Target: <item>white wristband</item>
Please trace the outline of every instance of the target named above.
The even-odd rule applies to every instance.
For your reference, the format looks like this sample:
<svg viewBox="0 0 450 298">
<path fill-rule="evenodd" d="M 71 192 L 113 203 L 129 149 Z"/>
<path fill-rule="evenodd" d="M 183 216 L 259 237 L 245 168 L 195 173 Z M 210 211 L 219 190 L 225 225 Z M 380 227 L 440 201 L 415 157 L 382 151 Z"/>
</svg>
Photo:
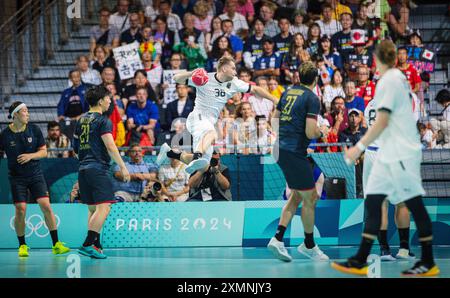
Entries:
<svg viewBox="0 0 450 298">
<path fill-rule="evenodd" d="M 364 151 L 366 150 L 366 146 L 360 142 L 359 141 L 356 145 L 356 146 L 359 150 L 363 152 Z"/>
</svg>

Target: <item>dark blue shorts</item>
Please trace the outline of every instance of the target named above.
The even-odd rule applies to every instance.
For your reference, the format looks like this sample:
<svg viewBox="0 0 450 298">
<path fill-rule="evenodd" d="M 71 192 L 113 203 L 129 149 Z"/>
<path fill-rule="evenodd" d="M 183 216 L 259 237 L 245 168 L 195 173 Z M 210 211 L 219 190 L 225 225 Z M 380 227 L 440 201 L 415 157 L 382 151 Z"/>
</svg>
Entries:
<svg viewBox="0 0 450 298">
<path fill-rule="evenodd" d="M 48 198 L 49 194 L 47 184 L 43 175 L 42 174 L 34 176 L 25 178 L 19 178 L 9 177 L 10 184 L 13 201 L 15 203 L 20 203 L 27 202 L 30 193 L 31 202 L 35 202 L 42 198 Z"/>
<path fill-rule="evenodd" d="M 307 157 L 290 151 L 284 150 L 280 148 L 279 151 L 278 165 L 279 165 L 284 175 L 288 185 L 290 189 L 293 189 L 303 191 L 311 190 L 315 188 L 315 184 L 312 167 Z"/>
<path fill-rule="evenodd" d="M 104 203 L 115 203 L 117 202 L 114 198 L 113 184 L 111 175 L 109 171 L 95 168 L 87 168 L 79 171 L 78 179 L 79 183 L 80 197 L 81 202 L 88 205 L 96 205 Z"/>
</svg>

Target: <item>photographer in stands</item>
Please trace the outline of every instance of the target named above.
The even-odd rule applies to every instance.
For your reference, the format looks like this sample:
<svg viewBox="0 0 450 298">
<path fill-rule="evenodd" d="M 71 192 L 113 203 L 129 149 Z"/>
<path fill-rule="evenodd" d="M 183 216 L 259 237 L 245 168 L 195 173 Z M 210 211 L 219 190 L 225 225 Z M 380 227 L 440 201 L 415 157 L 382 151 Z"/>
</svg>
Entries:
<svg viewBox="0 0 450 298">
<path fill-rule="evenodd" d="M 142 194 L 141 195 L 140 201 L 143 202 L 167 202 L 171 201 L 169 199 L 165 199 L 163 195 L 164 189 L 163 191 L 162 184 L 158 181 L 150 181 L 146 186 Z"/>
<path fill-rule="evenodd" d="M 231 188 L 231 181 L 229 171 L 227 167 L 221 164 L 220 159 L 220 153 L 214 152 L 209 166 L 201 170 L 194 172 L 189 179 L 189 185 L 190 189 L 189 198 L 186 202 L 193 201 L 231 201 L 232 199 L 230 188 Z"/>
</svg>

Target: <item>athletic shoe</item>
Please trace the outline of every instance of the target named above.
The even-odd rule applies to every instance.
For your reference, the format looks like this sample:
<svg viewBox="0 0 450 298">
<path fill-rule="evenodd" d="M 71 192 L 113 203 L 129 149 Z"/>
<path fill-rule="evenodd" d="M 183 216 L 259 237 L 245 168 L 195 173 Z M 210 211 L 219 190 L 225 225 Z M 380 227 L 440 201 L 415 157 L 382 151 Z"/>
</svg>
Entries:
<svg viewBox="0 0 450 298">
<path fill-rule="evenodd" d="M 18 252 L 18 256 L 21 257 L 28 257 L 29 255 L 28 250 L 30 249 L 27 245 L 23 244 L 24 245 L 20 245 Z"/>
<path fill-rule="evenodd" d="M 64 246 L 65 243 L 58 241 L 52 248 L 52 250 L 53 254 L 57 255 L 60 254 L 64 254 L 70 251 L 70 248 Z"/>
<path fill-rule="evenodd" d="M 171 147 L 166 143 L 164 143 L 161 147 L 158 155 L 156 160 L 156 164 L 159 166 L 164 163 L 167 159 L 167 151 L 168 153 L 171 149 Z"/>
<path fill-rule="evenodd" d="M 349 274 L 362 275 L 367 275 L 368 271 L 368 267 L 367 263 L 362 263 L 355 259 L 351 258 L 350 258 L 346 260 L 348 261 L 342 262 L 332 262 L 331 265 L 332 268 L 338 271 Z"/>
<path fill-rule="evenodd" d="M 105 259 L 108 257 L 102 253 L 99 251 L 98 251 L 96 247 L 92 245 L 87 247 L 83 246 L 78 249 L 78 252 L 83 255 L 93 258 L 98 259 Z"/>
<path fill-rule="evenodd" d="M 395 261 L 397 259 L 390 253 L 392 252 L 388 249 L 383 249 L 382 247 L 380 254 L 380 260 L 383 261 L 387 262 L 391 261 Z"/>
<path fill-rule="evenodd" d="M 317 244 L 313 247 L 314 248 L 308 249 L 303 242 L 297 249 L 299 253 L 300 253 L 314 261 L 329 261 L 329 257 L 320 250 L 320 249 Z"/>
<path fill-rule="evenodd" d="M 426 264 L 421 261 L 419 261 L 410 269 L 406 270 L 402 272 L 402 275 L 407 276 L 416 276 L 420 277 L 435 276 L 439 274 L 440 272 L 439 268 L 435 264 L 429 265 Z"/>
<path fill-rule="evenodd" d="M 407 249 L 400 248 L 396 256 L 397 259 L 406 260 L 411 260 L 415 259 L 415 255 Z"/>
<path fill-rule="evenodd" d="M 289 254 L 282 241 L 278 241 L 275 237 L 272 237 L 267 247 L 277 258 L 283 261 L 288 262 L 292 261 L 292 257 Z"/>
<path fill-rule="evenodd" d="M 185 170 L 189 175 L 199 170 L 204 168 L 209 164 L 207 159 L 203 158 L 201 158 L 199 159 L 193 160 L 193 161 L 189 163 Z"/>
</svg>

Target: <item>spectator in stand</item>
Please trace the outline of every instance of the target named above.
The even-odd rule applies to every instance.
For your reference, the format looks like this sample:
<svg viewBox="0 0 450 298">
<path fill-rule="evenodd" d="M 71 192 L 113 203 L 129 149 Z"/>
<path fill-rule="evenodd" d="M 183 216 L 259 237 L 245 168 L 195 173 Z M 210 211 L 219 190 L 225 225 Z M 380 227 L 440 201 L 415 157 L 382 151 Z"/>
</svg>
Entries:
<svg viewBox="0 0 450 298">
<path fill-rule="evenodd" d="M 210 164 L 205 168 L 195 172 L 189 177 L 189 186 L 190 188 L 188 201 L 232 201 L 231 188 L 231 180 L 229 171 L 227 167 L 221 164 L 219 153 L 214 152 Z"/>
<path fill-rule="evenodd" d="M 440 116 L 436 118 L 431 118 L 430 120 L 433 130 L 441 134 L 442 138 L 441 144 L 438 144 L 439 148 L 443 148 L 450 149 L 450 91 L 447 89 L 441 89 L 437 94 L 435 99 L 443 108 Z"/>
<path fill-rule="evenodd" d="M 110 56 L 108 51 L 105 47 L 101 45 L 97 45 L 94 51 L 95 57 L 94 59 L 95 61 L 92 66 L 92 69 L 96 70 L 98 73 L 102 74 L 104 69 L 108 67 L 115 69 L 116 69 L 116 63 L 114 59 Z"/>
<path fill-rule="evenodd" d="M 357 109 L 362 113 L 364 113 L 365 108 L 365 104 L 364 99 L 356 94 L 355 82 L 350 80 L 349 80 L 345 82 L 345 95 L 346 93 L 345 100 L 345 106 L 348 110 L 353 109 Z"/>
<path fill-rule="evenodd" d="M 429 126 L 419 122 L 418 121 L 417 126 L 420 134 L 422 146 L 422 149 L 434 149 L 436 146 L 436 142 L 437 134 L 433 133 L 432 129 L 431 128 L 431 124 L 427 123 L 429 124 Z"/>
<path fill-rule="evenodd" d="M 293 37 L 290 32 L 290 22 L 288 18 L 283 17 L 278 20 L 278 24 L 280 29 L 280 33 L 276 35 L 273 39 L 275 43 L 276 52 L 283 58 L 286 53 L 288 53 L 289 49 L 289 45 L 292 43 Z"/>
<path fill-rule="evenodd" d="M 101 75 L 102 80 L 102 84 L 105 86 L 110 83 L 115 84 L 116 88 L 116 90 L 121 90 L 120 85 L 120 79 L 118 80 L 117 78 L 119 77 L 115 74 L 117 73 L 115 68 L 109 67 L 105 67 L 102 72 Z M 117 92 L 120 96 L 122 94 L 118 92 Z M 125 107 L 127 102 L 125 102 L 124 101 Z"/>
<path fill-rule="evenodd" d="M 196 44 L 204 50 L 205 40 L 205 36 L 203 32 L 195 28 L 195 17 L 194 15 L 190 13 L 186 13 L 184 16 L 183 21 L 184 28 L 178 31 L 178 35 L 177 33 L 175 40 L 175 44 L 183 40 L 185 33 L 190 33 L 191 36 L 194 36 L 194 40 L 195 44 Z"/>
<path fill-rule="evenodd" d="M 152 24 L 155 20 L 159 13 L 160 0 L 150 0 L 151 3 L 145 3 L 147 4 L 144 10 L 145 20 L 146 20 L 145 23 L 150 24 Z"/>
<path fill-rule="evenodd" d="M 320 26 L 316 23 L 312 23 L 314 24 L 311 24 L 308 31 L 308 35 L 306 43 L 306 47 L 308 52 L 309 52 L 310 56 L 314 56 L 318 54 L 319 45 L 319 41 L 321 36 L 321 31 Z"/>
<path fill-rule="evenodd" d="M 333 13 L 331 5 L 327 3 L 324 3 L 322 7 L 322 16 L 321 20 L 316 21 L 316 22 L 319 26 L 321 30 L 321 36 L 322 36 L 326 35 L 331 37 L 333 35 L 339 31 L 342 30 L 341 25 L 338 21 L 337 19 L 333 19 L 332 16 Z"/>
<path fill-rule="evenodd" d="M 120 36 L 120 43 L 122 46 L 128 44 L 132 43 L 136 41 L 141 44 L 143 37 L 140 30 L 140 26 L 139 15 L 136 13 L 132 13 L 129 15 L 130 23 L 130 28 L 122 32 Z"/>
<path fill-rule="evenodd" d="M 245 17 L 248 23 L 249 24 L 253 23 L 255 13 L 254 9 L 253 2 L 252 0 L 237 0 L 237 6 L 236 11 Z"/>
<path fill-rule="evenodd" d="M 255 117 L 257 125 L 257 150 L 253 153 L 260 154 L 271 154 L 273 145 L 275 144 L 276 138 L 276 134 L 272 131 L 270 127 L 269 121 L 264 115 L 260 115 Z"/>
<path fill-rule="evenodd" d="M 268 81 L 268 87 L 269 91 L 271 94 L 279 99 L 280 99 L 282 95 L 285 91 L 285 89 L 280 83 L 277 77 L 275 76 L 271 76 Z"/>
<path fill-rule="evenodd" d="M 408 53 L 406 48 L 404 47 L 400 47 L 397 51 L 397 60 L 398 58 L 397 68 L 403 72 L 407 78 L 410 84 L 411 88 L 411 90 L 415 93 L 416 93 L 420 90 L 421 80 L 419 73 L 413 65 L 407 62 L 408 57 Z"/>
<path fill-rule="evenodd" d="M 130 134 L 130 143 L 140 143 L 142 138 L 142 134 L 146 134 L 151 144 L 155 144 L 156 133 L 159 129 L 159 122 L 158 124 L 159 116 L 158 107 L 150 100 L 148 100 L 148 93 L 147 88 L 143 87 L 138 87 L 136 94 L 137 98 L 136 102 L 130 103 L 127 109 L 127 129 Z"/>
<path fill-rule="evenodd" d="M 170 57 L 171 57 L 173 51 L 172 46 L 175 42 L 175 37 L 176 33 L 168 29 L 167 24 L 167 18 L 163 16 L 157 16 L 155 20 L 155 24 L 156 28 L 153 32 L 153 41 L 159 43 L 161 48 L 161 62 L 164 68 L 168 67 Z"/>
<path fill-rule="evenodd" d="M 252 28 L 254 33 L 248 37 L 246 41 L 245 41 L 243 58 L 245 66 L 249 69 L 253 69 L 253 65 L 257 58 L 261 56 L 263 52 L 263 41 L 269 37 L 263 33 L 265 28 L 264 21 L 259 17 L 254 20 Z"/>
<path fill-rule="evenodd" d="M 170 158 L 170 165 L 162 165 L 159 171 L 158 177 L 160 181 L 165 187 L 167 191 L 166 195 L 170 201 L 183 202 L 187 200 L 189 195 L 189 175 L 185 172 L 186 165 L 180 161 L 176 159 Z"/>
<path fill-rule="evenodd" d="M 409 27 L 408 25 L 409 21 L 409 0 L 398 0 L 392 7 L 389 15 L 388 24 L 390 28 L 390 35 L 394 41 L 405 42 L 408 35 Z"/>
<path fill-rule="evenodd" d="M 70 148 L 71 146 L 70 140 L 61 132 L 60 124 L 55 121 L 50 121 L 47 125 L 47 132 L 48 134 L 45 140 L 46 141 L 47 153 L 47 158 L 69 158 L 69 150 L 59 151 L 52 151 L 47 149 L 63 149 Z"/>
<path fill-rule="evenodd" d="M 173 48 L 174 52 L 178 52 L 182 54 L 186 59 L 188 63 L 187 67 L 189 71 L 200 67 L 204 67 L 206 62 L 207 56 L 203 46 L 199 44 L 195 43 L 195 33 L 190 32 L 186 31 L 183 36 L 182 42 L 178 43 Z"/>
<path fill-rule="evenodd" d="M 242 102 L 238 107 L 235 113 L 235 117 L 233 133 L 233 144 L 238 146 L 237 152 L 244 154 L 249 154 L 255 149 L 251 147 L 256 145 L 257 141 L 257 137 L 255 117 L 255 112 L 253 111 L 251 103 L 247 102 Z"/>
<path fill-rule="evenodd" d="M 182 65 L 183 61 L 182 56 L 180 53 L 173 53 L 171 56 L 169 63 L 169 66 L 164 68 L 166 70 L 181 70 Z M 163 105 L 171 102 L 177 99 L 177 95 L 176 92 L 172 93 L 171 91 L 167 97 L 166 99 L 165 95 L 166 89 L 172 87 L 168 85 L 170 84 L 163 83 L 160 87 L 161 92 L 161 96 L 163 96 Z M 175 83 L 172 85 L 175 86 Z"/>
<path fill-rule="evenodd" d="M 207 72 L 215 72 L 217 69 L 218 60 L 226 53 L 224 52 L 228 52 L 228 54 L 232 56 L 233 50 L 232 52 L 231 44 L 229 38 L 224 35 L 215 40 L 210 56 L 207 61 L 206 63 L 206 67 L 205 68 Z"/>
<path fill-rule="evenodd" d="M 168 125 L 172 125 L 173 121 L 177 118 L 181 117 L 187 119 L 189 113 L 193 110 L 194 106 L 194 101 L 189 97 L 188 90 L 188 85 L 176 84 L 176 91 L 178 99 L 172 102 L 167 105 L 166 114 L 166 120 Z"/>
<path fill-rule="evenodd" d="M 113 168 L 115 187 L 115 194 L 116 200 L 123 202 L 139 202 L 146 185 L 150 181 L 156 181 L 157 177 L 158 169 L 155 165 L 146 163 L 143 159 L 143 149 L 137 144 L 133 144 L 129 146 L 128 155 L 131 160 L 124 162 L 130 174 L 130 182 L 123 182 L 121 171 L 117 165 Z"/>
<path fill-rule="evenodd" d="M 181 19 L 183 19 L 186 13 L 194 13 L 194 5 L 195 5 L 197 1 L 193 0 L 178 0 L 172 7 L 172 12 L 177 15 Z"/>
<path fill-rule="evenodd" d="M 223 30 L 225 36 L 227 36 L 230 40 L 231 46 L 234 53 L 235 59 L 235 63 L 236 65 L 241 64 L 244 47 L 242 39 L 238 36 L 233 34 L 233 23 L 231 20 L 227 19 L 222 21 L 222 32 Z"/>
<path fill-rule="evenodd" d="M 354 146 L 362 137 L 368 129 L 362 126 L 362 115 L 359 109 L 351 108 L 348 112 L 348 119 L 349 123 L 348 127 L 339 134 L 338 142 L 350 143 Z"/>
<path fill-rule="evenodd" d="M 146 26 L 143 30 L 143 40 L 138 49 L 142 63 L 143 63 L 143 68 L 147 73 L 160 65 L 160 60 L 161 48 L 159 43 L 154 43 L 151 34 L 151 26 Z"/>
<path fill-rule="evenodd" d="M 305 41 L 304 36 L 300 33 L 296 33 L 294 36 L 288 52 L 283 59 L 281 69 L 284 73 L 284 77 L 287 83 L 293 84 L 295 82 L 294 75 L 298 74 L 297 70 L 303 62 L 311 60 L 310 56 L 308 52 L 305 47 Z"/>
<path fill-rule="evenodd" d="M 280 33 L 280 28 L 279 28 L 277 20 L 274 20 L 274 17 L 276 9 L 276 4 L 273 3 L 268 1 L 263 1 L 260 10 L 260 16 L 263 20 L 265 25 L 265 29 L 264 34 L 272 38 L 278 34 Z"/>
<path fill-rule="evenodd" d="M 205 36 L 205 38 L 206 39 L 206 34 L 211 31 L 211 22 L 214 16 L 208 15 L 209 7 L 208 3 L 204 0 L 200 0 L 195 3 L 194 10 L 195 15 L 194 26 L 197 30 L 202 31 Z M 206 40 L 205 39 L 205 45 L 206 44 Z"/>
<path fill-rule="evenodd" d="M 57 107 L 57 115 L 59 123 L 63 133 L 70 139 L 72 139 L 75 127 L 76 122 L 81 116 L 81 115 L 89 110 L 89 106 L 85 99 L 85 93 L 87 88 L 85 84 L 81 81 L 81 74 L 79 70 L 71 70 L 69 73 L 69 78 L 72 83 L 72 87 L 65 89 L 62 93 L 59 101 Z"/>
<path fill-rule="evenodd" d="M 221 15 L 224 11 L 224 5 L 222 0 L 206 0 L 209 6 L 209 10 L 208 14 L 212 16 L 217 16 Z"/>
<path fill-rule="evenodd" d="M 356 95 L 364 99 L 364 106 L 367 106 L 368 102 L 372 100 L 374 98 L 375 92 L 375 83 L 370 80 L 369 81 L 370 72 L 367 66 L 363 65 L 359 67 L 358 67 L 357 71 L 358 75 L 358 79 L 356 89 Z"/>
<path fill-rule="evenodd" d="M 325 117 L 331 127 L 331 132 L 338 136 L 341 131 L 345 130 L 348 126 L 348 112 L 345 107 L 345 103 L 344 98 L 337 96 L 332 100 L 331 105 L 331 109 L 330 113 L 327 113 Z"/>
<path fill-rule="evenodd" d="M 92 27 L 90 31 L 90 55 L 91 61 L 94 57 L 97 45 L 105 46 L 108 50 L 119 46 L 120 33 L 117 28 L 117 27 L 110 25 L 109 21 L 111 13 L 107 7 L 102 7 L 99 12 L 99 24 Z"/>
<path fill-rule="evenodd" d="M 77 58 L 76 63 L 76 69 L 80 71 L 81 75 L 81 79 L 83 83 L 90 85 L 98 85 L 102 83 L 101 77 L 98 71 L 94 69 L 90 69 L 89 66 L 89 60 L 88 56 L 82 55 Z M 72 87 L 73 83 L 70 79 L 67 86 Z"/>
<path fill-rule="evenodd" d="M 251 105 L 251 110 L 255 111 L 255 115 L 261 116 L 265 116 L 266 119 L 270 120 L 271 118 L 272 113 L 274 109 L 274 106 L 272 101 L 268 99 L 260 97 L 257 95 L 251 95 L 248 99 L 248 101 Z M 269 91 L 269 86 L 267 78 L 263 76 L 261 76 L 256 78 L 256 82 L 257 86 L 258 86 L 265 89 Z"/>
<path fill-rule="evenodd" d="M 346 58 L 353 49 L 352 41 L 351 36 L 351 30 L 353 22 L 353 16 L 348 13 L 343 13 L 340 17 L 340 22 L 342 30 L 334 34 L 331 39 L 332 47 L 336 52 L 340 53 L 343 60 L 347 59 Z"/>
<path fill-rule="evenodd" d="M 183 25 L 179 16 L 171 12 L 171 5 L 169 0 L 161 0 L 160 2 L 158 11 L 160 16 L 162 16 L 166 17 L 167 21 L 167 25 L 168 29 L 175 32 L 179 32 L 183 27 Z"/>
<path fill-rule="evenodd" d="M 411 34 L 409 36 L 409 44 L 412 46 L 421 48 L 424 46 L 421 35 L 419 31 L 420 30 L 413 30 Z"/>
<path fill-rule="evenodd" d="M 113 101 L 116 106 L 117 106 L 120 116 L 123 118 L 125 115 L 126 106 L 123 101 L 119 94 L 117 93 L 117 89 L 115 84 L 113 83 L 108 83 L 104 86 L 108 89 L 112 96 L 111 101 Z"/>
<path fill-rule="evenodd" d="M 359 7 L 358 10 L 357 15 L 352 25 L 352 29 L 358 29 L 363 30 L 365 31 L 365 35 L 367 39 L 367 42 L 364 47 L 367 49 L 371 49 L 374 44 L 374 31 L 375 29 L 368 18 L 368 5 L 366 2 L 362 2 Z"/>
<path fill-rule="evenodd" d="M 352 30 L 352 42 L 354 49 L 347 55 L 349 56 L 344 57 L 344 68 L 346 71 L 348 77 L 352 80 L 357 80 L 357 75 L 358 77 L 357 71 L 358 67 L 362 66 L 366 66 L 372 70 L 373 66 L 373 55 L 369 50 L 365 48 L 366 42 L 366 38 L 363 30 L 355 29 L 357 30 Z"/>
<path fill-rule="evenodd" d="M 339 0 L 326 0 L 326 4 L 327 3 L 331 5 L 332 17 L 332 19 L 337 20 L 339 20 L 341 15 L 344 13 L 352 14 L 351 9 L 347 6 L 340 3 Z"/>
<path fill-rule="evenodd" d="M 306 13 L 304 10 L 296 10 L 293 15 L 293 20 L 290 29 L 291 34 L 294 35 L 297 33 L 301 33 L 303 37 L 304 36 L 307 36 L 308 31 L 309 27 L 303 23 Z"/>
<path fill-rule="evenodd" d="M 222 26 L 222 20 L 217 16 L 212 18 L 211 24 L 211 28 L 208 33 L 205 34 L 205 48 L 208 54 L 211 52 L 214 41 L 219 37 L 223 35 Z"/>
<path fill-rule="evenodd" d="M 319 49 L 318 54 L 324 58 L 324 61 L 327 67 L 332 69 L 334 71 L 338 69 L 343 71 L 343 65 L 341 57 L 338 52 L 332 52 L 331 46 L 331 42 L 329 36 L 325 35 L 323 35 L 319 42 Z"/>
<path fill-rule="evenodd" d="M 237 7 L 237 0 L 226 0 L 225 5 L 225 9 L 223 14 L 219 16 L 222 20 L 232 20 L 233 22 L 233 30 L 232 34 L 239 36 L 243 41 L 248 35 L 249 27 L 246 18 L 241 14 L 236 11 Z"/>
<path fill-rule="evenodd" d="M 225 116 L 229 118 L 233 118 L 234 120 L 234 116 L 238 107 L 244 102 L 242 99 L 243 96 L 242 93 L 238 92 L 231 98 L 231 102 L 229 99 L 225 106 L 225 110 L 227 111 Z"/>
<path fill-rule="evenodd" d="M 116 27 L 119 32 L 121 33 L 129 29 L 130 28 L 129 15 L 129 11 L 130 1 L 128 0 L 119 0 L 118 3 L 118 11 L 109 17 L 109 24 L 112 26 Z"/>
<path fill-rule="evenodd" d="M 263 41 L 263 55 L 256 60 L 254 64 L 254 77 L 263 76 L 280 76 L 281 59 L 280 55 L 274 52 L 274 41 L 269 38 Z"/>
<path fill-rule="evenodd" d="M 345 97 L 346 95 L 345 93 L 342 85 L 343 79 L 341 72 L 338 68 L 337 70 L 335 70 L 331 78 L 331 83 L 325 86 L 323 94 L 323 104 L 325 108 L 326 112 L 330 112 L 331 107 L 331 103 L 334 98 L 338 96 L 341 97 Z"/>
<path fill-rule="evenodd" d="M 137 89 L 142 87 L 147 89 L 148 99 L 153 102 L 156 103 L 158 99 L 152 87 L 147 78 L 147 72 L 144 70 L 137 70 L 134 75 L 134 84 L 124 87 L 122 93 L 122 97 L 124 101 L 125 106 L 127 106 L 131 103 L 136 101 L 137 97 Z"/>
</svg>

